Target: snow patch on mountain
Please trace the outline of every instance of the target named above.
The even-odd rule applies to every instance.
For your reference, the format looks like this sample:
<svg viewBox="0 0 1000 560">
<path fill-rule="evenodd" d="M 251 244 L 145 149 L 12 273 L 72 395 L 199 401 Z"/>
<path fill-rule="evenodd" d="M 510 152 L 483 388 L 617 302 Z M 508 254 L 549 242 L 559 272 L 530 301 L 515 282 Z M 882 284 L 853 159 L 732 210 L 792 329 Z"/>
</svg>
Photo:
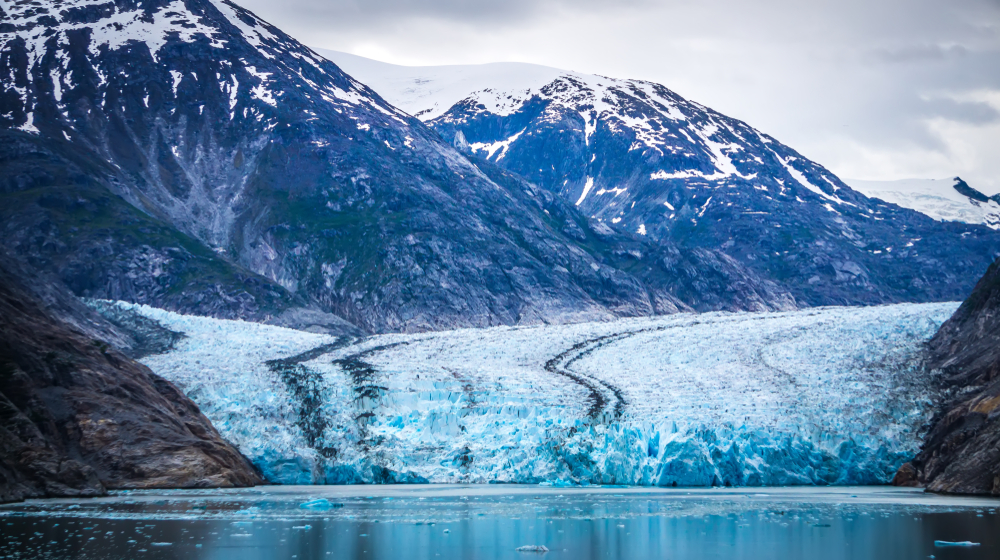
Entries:
<svg viewBox="0 0 1000 560">
<path fill-rule="evenodd" d="M 951 178 L 949 179 L 910 179 L 891 181 L 845 180 L 853 189 L 870 197 L 920 212 L 936 220 L 961 222 L 972 224 L 982 224 L 994 229 L 1000 229 L 1000 203 L 994 198 L 988 198 L 977 191 L 979 200 L 962 193 L 955 188 L 961 179 Z"/>
<path fill-rule="evenodd" d="M 265 44 L 265 41 L 278 42 L 281 40 L 267 28 L 268 24 L 246 13 L 244 13 L 242 18 L 228 2 L 221 0 L 211 0 L 213 4 L 232 24 L 238 28 L 247 42 L 259 49 Z M 272 58 L 274 57 L 266 53 L 265 57 Z"/>
<path fill-rule="evenodd" d="M 593 188 L 594 184 L 594 181 L 592 177 L 587 177 L 587 180 L 579 199 L 576 201 L 575 205 L 578 206 L 585 200 L 587 196 Z"/>
<path fill-rule="evenodd" d="M 28 67 L 32 68 L 45 51 L 44 44 L 50 41 L 63 41 L 68 44 L 65 33 L 76 30 L 90 29 L 90 53 L 97 57 L 102 47 L 114 52 L 132 41 L 145 43 L 154 59 L 172 35 L 184 42 L 190 42 L 201 36 L 210 40 L 213 47 L 220 48 L 225 47 L 225 42 L 216 38 L 217 30 L 202 23 L 200 16 L 189 11 L 182 0 L 175 0 L 169 4 L 155 11 L 135 10 L 122 10 L 112 4 L 113 12 L 96 22 L 79 22 L 65 19 L 53 27 L 45 20 L 53 15 L 48 10 L 40 9 L 34 2 L 19 2 L 8 8 L 9 19 L 30 30 L 19 30 L 19 35 L 28 43 L 29 61 Z M 61 0 L 52 3 L 52 12 L 64 14 L 89 8 L 108 7 L 106 2 L 99 0 Z"/>
<path fill-rule="evenodd" d="M 275 483 L 442 482 L 546 482 L 572 484 L 706 485 L 883 484 L 920 446 L 920 431 L 933 412 L 934 393 L 927 375 L 921 375 L 919 349 L 958 305 L 954 303 L 857 308 L 827 308 L 785 313 L 689 315 L 557 326 L 474 329 L 413 335 L 384 335 L 351 341 L 256 324 L 180 315 L 152 308 L 123 304 L 187 336 L 170 352 L 143 360 L 152 370 L 179 385 L 219 429 Z"/>
<path fill-rule="evenodd" d="M 492 143 L 483 143 L 479 142 L 468 145 L 472 152 L 485 151 L 490 159 L 499 151 L 499 154 L 496 159 L 498 161 L 504 157 L 511 143 L 516 141 L 524 132 L 523 129 L 505 140 Z"/>
</svg>

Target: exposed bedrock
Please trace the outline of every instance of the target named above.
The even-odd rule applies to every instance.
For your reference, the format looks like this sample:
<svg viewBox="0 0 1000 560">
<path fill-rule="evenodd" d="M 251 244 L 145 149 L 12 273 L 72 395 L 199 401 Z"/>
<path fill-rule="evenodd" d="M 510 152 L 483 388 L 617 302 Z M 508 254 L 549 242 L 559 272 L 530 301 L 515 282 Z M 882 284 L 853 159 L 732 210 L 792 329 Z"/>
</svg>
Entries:
<svg viewBox="0 0 1000 560">
<path fill-rule="evenodd" d="M 930 342 L 930 367 L 941 371 L 940 381 L 950 393 L 934 421 L 921 452 L 914 461 L 901 468 L 894 482 L 901 485 L 925 485 L 929 491 L 947 493 L 1000 495 L 1000 259 L 988 269 L 969 297 Z"/>
<path fill-rule="evenodd" d="M 108 489 L 141 488 L 182 488 L 246 486 L 263 482 L 249 462 L 218 434 L 197 406 L 172 384 L 103 341 L 109 339 L 127 349 L 136 347 L 134 339 L 84 306 L 66 291 L 0 252 L 0 502 L 39 497 L 103 495 Z"/>
</svg>

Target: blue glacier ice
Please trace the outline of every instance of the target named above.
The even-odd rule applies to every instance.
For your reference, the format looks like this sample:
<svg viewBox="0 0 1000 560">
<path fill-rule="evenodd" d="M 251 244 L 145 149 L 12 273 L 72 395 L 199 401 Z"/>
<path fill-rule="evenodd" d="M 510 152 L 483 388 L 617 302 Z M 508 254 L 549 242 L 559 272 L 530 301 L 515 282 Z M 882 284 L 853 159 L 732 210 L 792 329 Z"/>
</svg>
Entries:
<svg viewBox="0 0 1000 560">
<path fill-rule="evenodd" d="M 120 303 L 187 335 L 172 351 L 143 359 L 148 366 L 182 388 L 214 423 L 275 484 L 300 484 L 510 482 L 561 486 L 599 484 L 678 486 L 848 485 L 886 483 L 900 465 L 914 455 L 937 396 L 919 357 L 921 347 L 958 306 L 954 302 L 857 308 L 823 308 L 781 313 L 687 314 L 586 324 L 473 329 L 421 334 L 394 334 L 347 340 L 264 325 L 181 315 L 147 307 Z"/>
<path fill-rule="evenodd" d="M 299 508 L 317 511 L 326 511 L 338 508 L 342 508 L 344 504 L 338 503 L 334 503 L 324 498 L 320 498 L 301 503 Z"/>
</svg>

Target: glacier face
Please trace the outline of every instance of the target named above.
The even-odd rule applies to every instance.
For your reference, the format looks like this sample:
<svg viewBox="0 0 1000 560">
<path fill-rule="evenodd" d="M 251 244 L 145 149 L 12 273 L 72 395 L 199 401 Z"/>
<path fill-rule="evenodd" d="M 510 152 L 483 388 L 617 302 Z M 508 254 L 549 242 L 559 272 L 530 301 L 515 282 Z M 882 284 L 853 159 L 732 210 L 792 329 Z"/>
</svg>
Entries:
<svg viewBox="0 0 1000 560">
<path fill-rule="evenodd" d="M 919 359 L 919 349 L 958 306 L 954 302 L 857 308 L 823 308 L 783 313 L 699 314 L 556 326 L 473 329 L 423 334 L 392 334 L 359 339 L 338 338 L 249 323 L 180 315 L 147 307 L 119 303 L 186 335 L 173 351 L 144 359 L 153 370 L 177 384 L 193 399 L 227 439 L 234 443 L 276 484 L 312 484 L 432 482 L 659 485 L 663 486 L 841 484 L 883 483 L 918 450 L 920 427 L 929 421 L 935 396 Z"/>
</svg>

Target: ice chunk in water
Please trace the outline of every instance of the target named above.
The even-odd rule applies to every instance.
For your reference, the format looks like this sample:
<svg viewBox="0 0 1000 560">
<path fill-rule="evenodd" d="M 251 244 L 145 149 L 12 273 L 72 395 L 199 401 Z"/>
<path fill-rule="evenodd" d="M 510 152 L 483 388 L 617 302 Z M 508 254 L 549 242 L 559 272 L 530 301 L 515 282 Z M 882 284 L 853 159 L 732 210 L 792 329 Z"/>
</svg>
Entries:
<svg viewBox="0 0 1000 560">
<path fill-rule="evenodd" d="M 976 543 L 968 541 L 955 542 L 947 541 L 936 540 L 934 543 L 936 547 L 973 547 L 980 546 L 980 543 Z"/>
<path fill-rule="evenodd" d="M 326 511 L 332 509 L 344 507 L 342 503 L 333 503 L 326 499 L 320 498 L 300 504 L 300 508 L 318 511 Z"/>
</svg>

